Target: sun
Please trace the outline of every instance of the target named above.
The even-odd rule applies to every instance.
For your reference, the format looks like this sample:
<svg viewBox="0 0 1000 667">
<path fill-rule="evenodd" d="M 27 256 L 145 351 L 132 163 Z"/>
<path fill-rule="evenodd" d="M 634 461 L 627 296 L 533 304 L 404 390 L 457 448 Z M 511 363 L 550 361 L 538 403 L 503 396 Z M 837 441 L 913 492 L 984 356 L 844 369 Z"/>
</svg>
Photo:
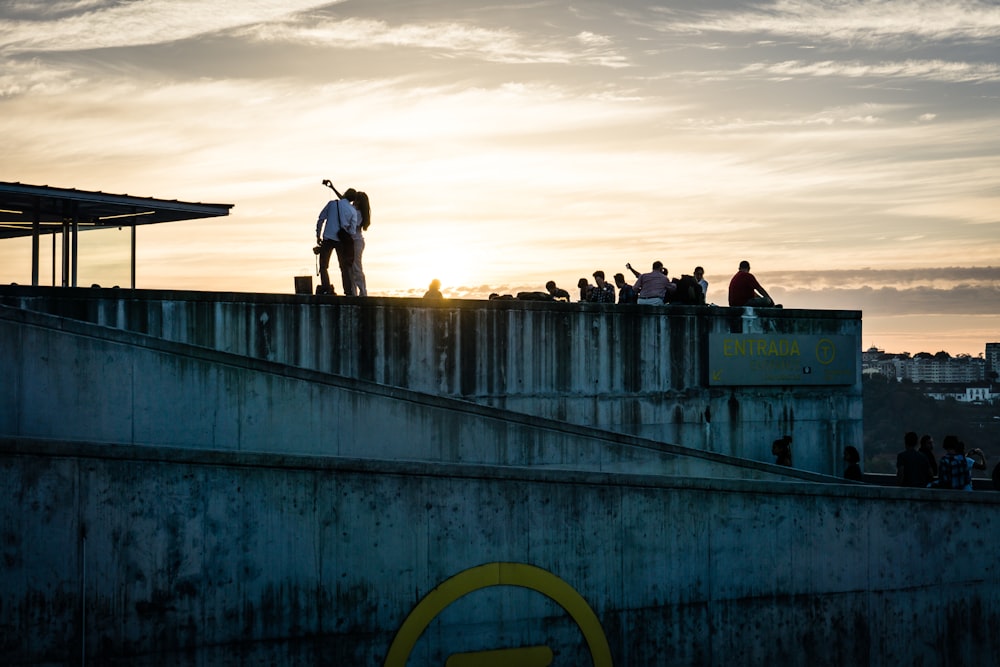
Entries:
<svg viewBox="0 0 1000 667">
<path fill-rule="evenodd" d="M 366 272 L 375 276 L 378 283 L 392 286 L 394 292 L 404 291 L 421 296 L 433 279 L 440 280 L 443 295 L 453 297 L 464 288 L 483 284 L 487 280 L 482 269 L 487 260 L 478 255 L 482 247 L 464 235 L 443 234 L 435 237 L 410 237 L 404 241 L 394 241 L 379 248 L 369 241 L 366 245 L 365 256 L 367 261 L 371 251 L 372 260 L 365 262 Z M 378 252 L 378 260 L 373 256 Z"/>
</svg>

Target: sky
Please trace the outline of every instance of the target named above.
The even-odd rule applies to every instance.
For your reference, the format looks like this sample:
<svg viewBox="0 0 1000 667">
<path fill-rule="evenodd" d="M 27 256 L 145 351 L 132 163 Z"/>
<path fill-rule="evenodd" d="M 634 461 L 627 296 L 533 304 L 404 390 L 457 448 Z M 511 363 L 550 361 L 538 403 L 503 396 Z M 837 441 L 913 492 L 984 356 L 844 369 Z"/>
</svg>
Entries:
<svg viewBox="0 0 1000 667">
<path fill-rule="evenodd" d="M 5 0 L 0 5 L 0 181 L 235 206 L 228 217 L 139 227 L 136 287 L 292 293 L 295 275 L 315 275 L 315 221 L 331 193 L 320 181 L 367 191 L 373 208 L 364 261 L 370 295 L 420 296 L 435 277 L 449 299 L 543 290 L 549 278 L 569 290 L 598 268 L 611 275 L 662 260 L 674 278 L 704 265 L 711 303 L 725 305 L 728 281 L 744 258 L 770 294 L 787 308 L 862 310 L 864 349 L 980 355 L 1000 332 L 1000 6 L 989 2 L 946 0 L 786 0 L 755 2 L 724 0 L 482 3 L 463 0 L 383 0 L 327 2 L 304 0 Z M 130 285 L 128 229 L 82 233 L 77 284 Z M 31 283 L 29 241 L 0 241 L 0 282 Z M 49 256 L 41 264 L 44 285 L 52 282 Z"/>
</svg>

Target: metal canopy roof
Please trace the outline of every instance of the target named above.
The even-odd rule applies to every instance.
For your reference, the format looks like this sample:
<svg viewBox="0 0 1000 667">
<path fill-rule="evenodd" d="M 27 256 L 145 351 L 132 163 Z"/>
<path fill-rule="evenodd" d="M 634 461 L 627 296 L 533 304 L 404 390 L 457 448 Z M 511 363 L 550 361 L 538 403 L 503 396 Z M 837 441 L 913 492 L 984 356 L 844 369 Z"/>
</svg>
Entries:
<svg viewBox="0 0 1000 667">
<path fill-rule="evenodd" d="M 233 205 L 194 203 L 79 190 L 0 182 L 0 239 L 32 236 L 36 214 L 39 222 L 39 233 L 44 234 L 62 232 L 64 222 L 77 221 L 80 230 L 150 224 L 228 215 Z"/>
<path fill-rule="evenodd" d="M 131 261 L 132 271 L 132 287 L 135 288 L 135 228 L 140 225 L 223 216 L 227 216 L 233 205 L 194 203 L 134 196 L 6 182 L 0 182 L 0 240 L 19 237 L 32 237 L 32 285 L 38 285 L 39 240 L 42 235 L 62 233 L 62 286 L 76 286 L 78 231 L 93 229 L 131 227 L 132 237 Z M 53 235 L 53 255 L 55 255 L 55 239 Z M 53 257 L 53 274 L 55 270 L 55 257 Z"/>
</svg>

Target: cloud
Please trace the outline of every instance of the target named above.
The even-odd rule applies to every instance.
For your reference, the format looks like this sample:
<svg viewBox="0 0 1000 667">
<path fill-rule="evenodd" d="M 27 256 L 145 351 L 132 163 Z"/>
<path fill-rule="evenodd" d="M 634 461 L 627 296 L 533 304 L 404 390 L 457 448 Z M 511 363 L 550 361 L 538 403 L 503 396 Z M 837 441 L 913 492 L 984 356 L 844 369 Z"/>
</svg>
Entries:
<svg viewBox="0 0 1000 667">
<path fill-rule="evenodd" d="M 261 41 L 311 45 L 324 48 L 374 49 L 387 48 L 414 48 L 430 50 L 452 57 L 465 57 L 499 63 L 517 64 L 536 63 L 561 64 L 584 64 L 615 68 L 630 66 L 626 57 L 614 49 L 610 37 L 587 32 L 580 33 L 568 39 L 550 35 L 536 39 L 505 28 L 485 28 L 457 22 L 439 22 L 392 25 L 385 21 L 366 19 L 329 20 L 316 25 L 314 16 L 306 20 L 293 20 L 257 25 L 246 29 L 242 33 Z"/>
<path fill-rule="evenodd" d="M 57 7 L 48 8 L 39 3 L 21 4 L 20 11 L 10 12 L 23 18 L 0 21 L 0 54 L 9 55 L 30 52 L 63 52 L 167 43 L 256 23 L 274 20 L 297 12 L 332 4 L 315 0 L 242 0 L 238 2 L 205 2 L 201 0 L 139 0 L 125 3 L 113 2 L 58 3 Z"/>
<path fill-rule="evenodd" d="M 65 68 L 44 65 L 36 60 L 23 61 L 12 58 L 0 59 L 0 101 L 10 97 L 28 95 L 52 95 L 77 89 L 83 77 Z"/>
<path fill-rule="evenodd" d="M 805 77 L 858 79 L 862 78 L 919 80 L 949 83 L 994 83 L 1000 81 L 1000 65 L 992 63 L 972 63 L 936 60 L 909 60 L 896 62 L 867 63 L 860 61 L 837 61 L 829 60 L 814 62 L 795 60 L 773 63 L 753 63 L 733 71 L 702 71 L 689 73 L 688 76 L 704 77 L 715 80 L 759 78 L 779 81 Z"/>
<path fill-rule="evenodd" d="M 809 289 L 826 289 L 837 287 L 853 289 L 889 287 L 895 289 L 923 288 L 932 287 L 940 289 L 946 286 L 964 286 L 1000 288 L 1000 267 L 987 266 L 975 267 L 952 266 L 936 268 L 905 268 L 883 269 L 863 268 L 843 270 L 768 272 L 769 280 L 778 281 L 788 284 L 798 284 L 809 285 Z"/>
<path fill-rule="evenodd" d="M 906 315 L 1000 316 L 996 308 L 1000 300 L 1000 267 L 987 266 L 973 267 L 952 266 L 938 268 L 856 269 L 842 270 L 754 272 L 773 295 L 787 307 L 859 310 L 883 317 Z"/>
<path fill-rule="evenodd" d="M 695 33 L 712 32 L 739 34 L 764 34 L 809 40 L 827 40 L 851 46 L 862 44 L 877 44 L 884 47 L 893 39 L 901 44 L 917 42 L 942 41 L 988 42 L 1000 36 L 1000 8 L 994 4 L 967 0 L 816 0 L 780 0 L 743 11 L 724 10 L 701 12 L 697 18 L 688 20 L 676 19 L 666 10 L 671 19 L 660 25 L 662 31 Z"/>
<path fill-rule="evenodd" d="M 25 18 L 33 18 L 41 16 L 51 17 L 97 9 L 108 4 L 108 0 L 14 0 L 9 2 L 6 10 L 10 15 Z"/>
<path fill-rule="evenodd" d="M 958 48 L 919 36 L 938 6 L 920 2 L 771 2 L 711 13 L 702 2 L 685 15 L 631 3 L 482 5 L 451 3 L 190 2 L 95 0 L 4 3 L 0 23 L 0 132 L 5 138 L 1 170 L 11 180 L 181 199 L 236 202 L 232 217 L 210 225 L 166 225 L 142 231 L 152 247 L 176 254 L 148 265 L 141 278 L 167 286 L 286 291 L 289 277 L 311 272 L 311 224 L 325 195 L 322 177 L 372 193 L 377 217 L 366 260 L 378 294 L 423 290 L 440 266 L 453 296 L 538 290 L 549 277 L 570 288 L 579 276 L 661 258 L 673 271 L 705 264 L 718 302 L 738 259 L 750 257 L 766 287 L 780 290 L 787 307 L 864 308 L 866 331 L 877 314 L 909 305 L 926 318 L 936 311 L 981 312 L 996 296 L 1000 201 L 995 103 L 998 66 L 993 41 L 971 44 L 973 34 L 996 34 L 992 8 L 980 3 L 944 3 Z M 203 261 L 239 235 L 241 268 Z M 74 51 L 110 46 L 129 47 L 84 53 Z M 4 253 L 0 269 L 15 271 Z M 954 269 L 905 269 L 946 264 Z"/>
<path fill-rule="evenodd" d="M 922 287 L 903 289 L 892 287 L 871 287 L 850 289 L 834 288 L 819 290 L 775 287 L 769 290 L 777 301 L 782 302 L 786 307 L 811 309 L 858 310 L 885 316 L 910 315 L 997 315 L 995 303 L 1000 303 L 1000 285 L 959 285 L 949 289 Z"/>
</svg>

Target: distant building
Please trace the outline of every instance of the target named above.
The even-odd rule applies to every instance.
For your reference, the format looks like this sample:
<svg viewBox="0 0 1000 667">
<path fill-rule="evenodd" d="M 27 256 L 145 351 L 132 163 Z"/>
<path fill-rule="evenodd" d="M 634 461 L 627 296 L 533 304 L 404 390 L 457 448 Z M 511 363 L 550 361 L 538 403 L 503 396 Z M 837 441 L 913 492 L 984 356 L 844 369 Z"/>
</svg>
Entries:
<svg viewBox="0 0 1000 667">
<path fill-rule="evenodd" d="M 1000 399 L 1000 388 L 990 373 L 1000 369 L 1000 343 L 987 343 L 985 356 L 975 357 L 961 355 L 954 357 L 942 352 L 936 354 L 920 353 L 912 356 L 907 353 L 894 354 L 872 347 L 862 353 L 862 372 L 864 376 L 881 375 L 897 381 L 910 381 L 929 396 L 939 400 L 950 398 L 963 402 L 990 402 Z"/>
<path fill-rule="evenodd" d="M 920 353 L 903 365 L 904 378 L 916 382 L 947 383 L 977 382 L 985 379 L 985 360 L 981 358 L 974 358 L 967 356 L 951 357 L 946 355 L 942 356 Z"/>
<path fill-rule="evenodd" d="M 910 360 L 909 354 L 888 354 L 875 346 L 862 353 L 862 375 L 882 375 L 891 379 L 899 381 L 906 376 L 905 363 Z"/>
<path fill-rule="evenodd" d="M 986 343 L 985 350 L 985 356 L 986 370 L 987 374 L 994 372 L 1000 374 L 1000 343 L 996 342 Z M 988 375 L 987 379 L 996 380 L 992 376 Z"/>
<path fill-rule="evenodd" d="M 934 384 L 920 385 L 920 389 L 927 395 L 937 400 L 953 399 L 962 403 L 989 403 L 1000 398 L 1000 394 L 993 393 L 990 383 L 983 382 L 972 384 L 961 383 L 945 384 Z"/>
</svg>

